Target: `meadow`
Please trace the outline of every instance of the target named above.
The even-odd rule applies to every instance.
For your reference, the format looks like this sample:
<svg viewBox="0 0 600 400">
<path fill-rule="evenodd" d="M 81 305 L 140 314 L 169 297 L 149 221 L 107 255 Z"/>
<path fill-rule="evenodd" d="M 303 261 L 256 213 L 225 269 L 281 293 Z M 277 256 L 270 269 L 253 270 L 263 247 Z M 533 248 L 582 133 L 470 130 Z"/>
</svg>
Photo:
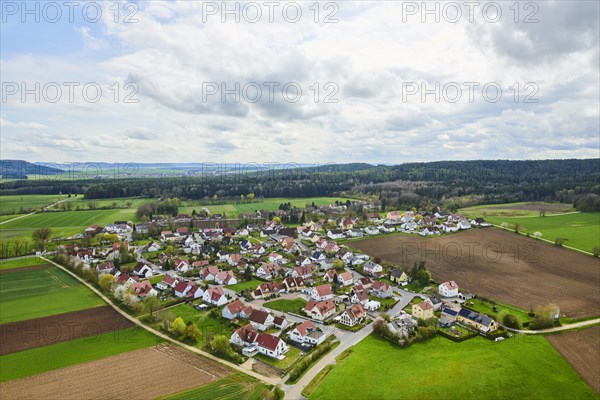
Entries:
<svg viewBox="0 0 600 400">
<path fill-rule="evenodd" d="M 18 214 L 22 212 L 29 212 L 49 205 L 63 199 L 67 199 L 67 195 L 11 195 L 7 196 L 0 196 L 0 214 L 4 215 L 9 214 Z"/>
<path fill-rule="evenodd" d="M 0 323 L 14 322 L 89 308 L 105 304 L 100 298 L 65 272 L 56 267 L 41 269 L 32 269 L 3 273 L 0 280 Z"/>
<path fill-rule="evenodd" d="M 427 342 L 416 344 L 406 349 L 399 348 L 387 341 L 371 335 L 351 349 L 351 354 L 333 366 L 325 377 L 315 377 L 322 380 L 309 395 L 309 399 L 343 399 L 362 398 L 385 399 L 429 399 L 438 398 L 462 400 L 472 398 L 521 399 L 562 398 L 597 399 L 595 392 L 542 336 L 517 337 L 501 342 L 495 342 L 478 337 L 459 343 L 438 337 Z M 368 375 L 364 370 L 368 364 Z"/>
<path fill-rule="evenodd" d="M 217 335 L 224 335 L 229 338 L 235 329 L 229 326 L 230 321 L 220 317 L 221 313 L 219 310 L 219 317 L 213 317 L 209 315 L 209 311 L 200 311 L 187 304 L 180 304 L 162 311 L 166 313 L 172 313 L 174 316 L 182 318 L 186 324 L 191 322 L 197 325 L 200 331 L 200 335 L 196 347 L 201 348 L 205 345 L 207 337 Z"/>
<path fill-rule="evenodd" d="M 64 367 L 94 360 L 138 349 L 153 346 L 164 341 L 158 337 L 139 327 L 134 327 L 126 329 L 78 339 L 6 355 L 0 357 L 0 382 L 21 378 Z"/>
<path fill-rule="evenodd" d="M 299 313 L 306 306 L 307 302 L 301 298 L 291 300 L 287 299 L 280 299 L 267 302 L 263 304 L 264 307 L 284 312 L 288 312 Z"/>
<path fill-rule="evenodd" d="M 32 232 L 36 229 L 42 227 L 47 227 L 52 228 L 52 237 L 61 237 L 70 236 L 77 233 L 82 233 L 84 229 L 93 224 L 104 225 L 111 223 L 117 220 L 133 220 L 135 216 L 135 209 L 112 209 L 110 210 L 72 211 L 60 212 L 49 212 L 36 214 L 5 223 L 1 226 L 0 235 L 0 240 L 23 239 L 30 240 Z"/>
<path fill-rule="evenodd" d="M 36 257 L 29 257 L 25 258 L 12 259 L 8 261 L 4 261 L 0 262 L 0 270 L 28 267 L 30 266 L 43 265 L 48 263 L 44 260 Z"/>
<path fill-rule="evenodd" d="M 249 281 L 244 281 L 233 285 L 227 286 L 227 288 L 236 292 L 239 293 L 244 290 L 254 290 L 264 281 L 256 280 L 258 279 L 253 279 Z"/>
</svg>

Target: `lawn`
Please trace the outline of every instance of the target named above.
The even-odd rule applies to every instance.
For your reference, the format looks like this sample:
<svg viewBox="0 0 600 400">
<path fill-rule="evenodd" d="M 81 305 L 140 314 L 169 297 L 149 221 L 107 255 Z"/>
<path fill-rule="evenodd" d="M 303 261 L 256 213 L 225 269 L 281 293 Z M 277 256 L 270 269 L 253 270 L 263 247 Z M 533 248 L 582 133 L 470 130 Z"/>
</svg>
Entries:
<svg viewBox="0 0 600 400">
<path fill-rule="evenodd" d="M 172 312 L 175 316 L 180 317 L 185 321 L 185 323 L 191 322 L 197 325 L 201 333 L 196 346 L 199 348 L 204 348 L 206 341 L 206 337 L 217 335 L 225 335 L 228 339 L 235 329 L 229 325 L 231 321 L 220 317 L 220 310 L 218 318 L 210 316 L 208 311 L 200 311 L 187 304 L 180 304 L 176 306 L 165 310 L 165 312 Z"/>
<path fill-rule="evenodd" d="M 34 230 L 41 227 L 47 227 L 52 228 L 52 237 L 62 237 L 80 233 L 87 227 L 93 224 L 104 225 L 111 223 L 117 220 L 134 220 L 135 214 L 135 209 L 115 209 L 111 210 L 75 211 L 39 213 L 3 224 L 0 233 L 0 240 L 8 240 L 17 238 L 31 240 L 31 235 Z"/>
<path fill-rule="evenodd" d="M 254 279 L 252 280 L 238 283 L 233 285 L 227 286 L 227 288 L 239 293 L 244 290 L 254 290 L 264 281 L 262 281 Z"/>
<path fill-rule="evenodd" d="M 20 258 L 8 261 L 4 261 L 0 262 L 0 270 L 10 269 L 17 268 L 32 266 L 47 264 L 46 261 L 36 257 L 29 257 L 25 258 Z"/>
<path fill-rule="evenodd" d="M 285 359 L 281 360 L 261 354 L 260 353 L 254 356 L 255 359 L 259 359 L 277 368 L 282 370 L 286 370 L 294 364 L 301 356 L 301 350 L 294 346 L 289 345 L 289 351 L 285 355 Z"/>
<path fill-rule="evenodd" d="M 291 300 L 289 299 L 282 299 L 270 301 L 263 304 L 264 307 L 279 311 L 285 312 L 289 312 L 298 313 L 306 306 L 307 302 L 301 298 Z"/>
<path fill-rule="evenodd" d="M 531 202 L 521 202 L 518 203 L 492 204 L 468 207 L 460 209 L 459 213 L 469 218 L 482 217 L 486 219 L 490 217 L 502 216 L 507 217 L 532 217 L 539 216 L 541 210 L 546 210 L 546 216 L 566 213 L 575 211 L 571 204 L 563 203 Z"/>
<path fill-rule="evenodd" d="M 36 318 L 44 316 L 59 314 L 104 305 L 103 301 L 87 288 L 65 272 L 56 267 L 40 270 L 29 270 L 13 272 L 2 274 L 0 281 L 0 323 L 5 323 Z"/>
<path fill-rule="evenodd" d="M 494 312 L 493 307 L 495 306 L 489 302 L 485 302 L 480 299 L 474 298 L 465 302 L 465 306 L 474 310 L 488 315 L 497 317 L 503 310 L 518 317 L 521 323 L 532 320 L 531 319 L 528 314 L 528 310 L 523 309 L 518 307 L 504 304 L 496 302 L 495 304 L 498 312 Z"/>
<path fill-rule="evenodd" d="M 0 357 L 0 382 L 21 378 L 64 367 L 110 356 L 137 349 L 149 347 L 162 342 L 160 338 L 139 327 L 135 327 L 79 339 L 1 356 Z"/>
<path fill-rule="evenodd" d="M 371 335 L 354 347 L 350 355 L 336 364 L 310 394 L 309 399 L 342 399 L 361 398 L 384 399 L 467 399 L 484 397 L 498 399 L 543 399 L 558 398 L 596 399 L 597 395 L 551 345 L 541 336 L 521 336 L 500 342 L 495 342 L 479 337 L 460 343 L 455 342 L 439 337 L 424 343 L 416 344 L 406 349 L 398 348 L 389 342 Z M 369 375 L 380 379 L 365 379 L 365 371 L 369 371 Z M 384 381 L 380 377 L 388 377 Z"/>
<path fill-rule="evenodd" d="M 264 391 L 269 390 L 266 385 L 251 377 L 240 373 L 239 372 L 206 385 L 162 398 L 164 400 L 260 400 Z"/>
<path fill-rule="evenodd" d="M 536 232 L 542 233 L 542 239 L 553 241 L 558 238 L 566 238 L 564 245 L 592 253 L 593 248 L 600 245 L 600 213 L 579 213 L 557 214 L 547 213 L 545 217 L 539 216 L 539 211 L 524 210 L 502 209 L 502 205 L 472 207 L 458 211 L 472 217 L 477 216 L 484 217 L 487 222 L 500 226 L 505 222 L 512 230 L 518 224 L 522 233 L 532 235 Z M 516 206 L 509 204 L 503 206 Z"/>
</svg>

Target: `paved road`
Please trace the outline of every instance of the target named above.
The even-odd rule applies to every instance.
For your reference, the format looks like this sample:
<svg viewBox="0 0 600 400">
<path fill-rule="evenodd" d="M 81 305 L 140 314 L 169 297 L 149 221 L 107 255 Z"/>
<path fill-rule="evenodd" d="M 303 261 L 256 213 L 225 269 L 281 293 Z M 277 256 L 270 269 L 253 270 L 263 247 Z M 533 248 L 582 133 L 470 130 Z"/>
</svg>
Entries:
<svg viewBox="0 0 600 400">
<path fill-rule="evenodd" d="M 113 304 L 111 300 L 98 290 L 80 277 L 64 267 L 48 259 L 41 257 L 44 260 L 60 268 L 85 285 L 97 295 L 101 298 L 116 311 L 123 316 L 135 324 L 167 341 L 212 360 L 218 362 L 238 371 L 254 377 L 259 380 L 270 384 L 276 384 L 279 382 L 279 378 L 274 378 L 266 377 L 251 370 L 237 365 L 221 359 L 199 349 L 177 341 L 166 335 L 156 330 L 145 325 L 138 319 L 130 315 Z"/>
<path fill-rule="evenodd" d="M 340 345 L 322 358 L 308 370 L 302 378 L 295 385 L 286 385 L 284 382 L 288 379 L 288 375 L 282 379 L 280 383 L 282 388 L 286 393 L 286 399 L 295 400 L 304 398 L 301 393 L 305 386 L 324 368 L 328 365 L 335 363 L 335 358 L 343 352 L 361 341 L 371 333 L 373 329 L 371 323 L 358 332 L 354 333 L 338 330 L 336 335 L 340 341 Z"/>
</svg>

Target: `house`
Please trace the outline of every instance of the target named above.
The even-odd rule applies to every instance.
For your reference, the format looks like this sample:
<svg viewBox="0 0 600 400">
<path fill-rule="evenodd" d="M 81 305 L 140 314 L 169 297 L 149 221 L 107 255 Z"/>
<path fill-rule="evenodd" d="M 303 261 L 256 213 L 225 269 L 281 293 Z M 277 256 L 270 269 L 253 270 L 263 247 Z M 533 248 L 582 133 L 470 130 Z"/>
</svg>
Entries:
<svg viewBox="0 0 600 400">
<path fill-rule="evenodd" d="M 393 293 L 392 291 L 392 287 L 388 284 L 384 282 L 380 281 L 375 281 L 377 282 L 374 282 L 371 289 L 373 293 L 376 297 L 383 298 L 387 298 L 392 297 Z"/>
<path fill-rule="evenodd" d="M 183 273 L 187 272 L 190 268 L 190 264 L 187 261 L 179 259 L 180 258 L 175 258 L 173 262 L 173 266 L 176 271 Z"/>
<path fill-rule="evenodd" d="M 283 290 L 285 290 L 285 285 L 281 285 L 275 282 L 265 282 L 267 283 L 262 283 L 258 285 L 257 289 L 252 292 L 252 298 L 256 299 L 268 297 L 279 293 Z"/>
<path fill-rule="evenodd" d="M 260 353 L 274 358 L 278 358 L 284 355 L 289 349 L 285 343 L 280 337 L 265 333 L 260 333 L 257 337 L 256 342 Z"/>
<path fill-rule="evenodd" d="M 400 220 L 402 217 L 402 212 L 400 211 L 391 211 L 386 213 L 386 219 L 391 220 Z"/>
<path fill-rule="evenodd" d="M 239 253 L 233 253 L 235 254 L 230 254 L 230 255 L 227 261 L 229 265 L 234 266 L 238 265 L 242 258 L 242 255 Z"/>
<path fill-rule="evenodd" d="M 195 287 L 191 284 L 186 282 L 178 282 L 174 287 L 174 293 L 176 297 L 186 297 L 189 292 Z"/>
<path fill-rule="evenodd" d="M 380 219 L 381 218 L 379 214 L 377 213 L 365 213 L 365 215 L 366 219 L 370 222 L 378 222 Z"/>
<path fill-rule="evenodd" d="M 345 271 L 337 275 L 338 284 L 339 283 L 343 286 L 349 286 L 353 284 L 354 282 L 353 276 L 352 272 L 348 271 Z"/>
<path fill-rule="evenodd" d="M 353 220 L 349 218 L 344 218 L 339 222 L 338 227 L 342 229 L 349 229 L 351 230 L 353 228 L 354 224 Z"/>
<path fill-rule="evenodd" d="M 336 257 L 343 261 L 346 264 L 350 263 L 354 257 L 353 253 L 351 251 L 345 250 L 341 250 L 336 253 Z"/>
<path fill-rule="evenodd" d="M 330 299 L 322 301 L 318 301 L 310 300 L 306 305 L 303 310 L 305 314 L 314 319 L 322 321 L 334 315 L 336 311 L 336 306 L 333 300 Z"/>
<path fill-rule="evenodd" d="M 241 327 L 234 331 L 230 338 L 230 343 L 240 346 L 244 347 L 245 346 L 249 346 L 256 342 L 257 336 L 258 338 L 258 333 L 250 323 L 242 327 Z"/>
<path fill-rule="evenodd" d="M 487 227 L 491 226 L 491 224 L 487 222 L 482 218 L 476 218 L 470 221 L 470 222 L 472 226 L 483 227 Z"/>
<path fill-rule="evenodd" d="M 458 222 L 458 225 L 459 229 L 463 230 L 466 229 L 470 229 L 471 227 L 471 223 L 466 219 L 462 219 L 462 220 Z"/>
<path fill-rule="evenodd" d="M 371 279 L 367 277 L 362 277 L 357 280 L 357 285 L 360 285 L 367 289 L 371 288 L 372 284 L 373 283 Z"/>
<path fill-rule="evenodd" d="M 149 252 L 155 252 L 160 250 L 161 249 L 161 245 L 159 243 L 155 242 L 151 242 L 151 243 L 147 245 L 146 250 Z"/>
<path fill-rule="evenodd" d="M 330 283 L 334 283 L 335 278 L 336 280 L 337 273 L 335 269 L 331 269 L 327 271 L 323 277 L 323 280 L 326 282 Z"/>
<path fill-rule="evenodd" d="M 110 273 L 114 274 L 117 270 L 112 262 L 105 262 L 107 263 L 102 263 L 97 265 L 96 268 L 96 272 L 99 274 L 106 274 Z"/>
<path fill-rule="evenodd" d="M 402 314 L 395 319 L 388 323 L 388 328 L 394 333 L 401 337 L 406 337 L 410 335 L 417 327 L 417 321 L 413 318 L 409 314 L 402 312 Z"/>
<path fill-rule="evenodd" d="M 142 262 L 139 262 L 133 270 L 133 274 L 137 276 L 142 277 L 148 278 L 152 276 L 153 275 L 153 271 L 152 270 L 149 266 Z"/>
<path fill-rule="evenodd" d="M 405 285 L 408 281 L 408 275 L 403 271 L 399 269 L 394 269 L 390 271 L 389 277 L 390 281 L 400 284 Z"/>
<path fill-rule="evenodd" d="M 332 288 L 330 284 L 324 284 L 311 288 L 309 294 L 310 298 L 316 301 L 322 301 L 330 299 L 333 299 L 334 295 L 333 296 Z"/>
<path fill-rule="evenodd" d="M 369 227 L 365 228 L 365 233 L 369 235 L 376 235 L 380 234 L 380 230 L 375 227 Z"/>
<path fill-rule="evenodd" d="M 134 283 L 138 281 L 138 277 L 131 277 L 130 275 L 126 274 L 119 274 L 116 278 L 115 283 L 118 285 L 125 285 L 129 286 Z"/>
<path fill-rule="evenodd" d="M 338 229 L 333 229 L 335 230 L 330 230 L 327 232 L 327 236 L 331 239 L 333 240 L 340 239 L 344 238 L 344 234 L 342 230 Z"/>
<path fill-rule="evenodd" d="M 451 222 L 447 222 L 443 224 L 442 229 L 444 232 L 449 233 L 455 232 L 459 230 L 459 227 L 455 224 Z"/>
<path fill-rule="evenodd" d="M 323 253 L 325 252 L 317 251 L 313 253 L 311 257 L 313 261 L 319 262 L 323 260 L 327 257 L 326 254 Z"/>
<path fill-rule="evenodd" d="M 377 301 L 373 300 L 371 300 L 364 304 L 364 308 L 369 311 L 375 311 L 379 309 L 381 305 L 381 303 Z"/>
<path fill-rule="evenodd" d="M 219 306 L 223 305 L 227 303 L 227 298 L 224 293 L 222 287 L 214 287 L 205 291 L 202 297 L 204 302 L 210 304 L 214 305 Z"/>
<path fill-rule="evenodd" d="M 285 290 L 288 292 L 299 291 L 305 288 L 305 283 L 303 278 L 298 278 L 288 277 L 283 280 L 283 285 L 285 286 Z"/>
<path fill-rule="evenodd" d="M 191 290 L 188 292 L 187 297 L 191 297 L 195 299 L 200 298 L 202 298 L 204 293 L 204 290 L 199 286 L 191 285 L 193 286 Z"/>
<path fill-rule="evenodd" d="M 414 231 L 417 227 L 418 226 L 416 222 L 412 221 L 411 221 L 404 223 L 400 226 L 402 230 L 407 231 Z"/>
<path fill-rule="evenodd" d="M 332 254 L 338 252 L 340 249 L 339 245 L 335 242 L 328 242 L 324 249 L 324 252 L 328 254 Z"/>
<path fill-rule="evenodd" d="M 216 277 L 221 271 L 218 267 L 214 266 L 210 266 L 203 268 L 200 272 L 200 276 L 203 280 L 208 281 L 214 281 Z"/>
<path fill-rule="evenodd" d="M 261 310 L 253 310 L 248 319 L 254 328 L 260 331 L 264 331 L 268 329 L 274 325 L 274 317 L 269 313 L 265 311 Z"/>
<path fill-rule="evenodd" d="M 294 238 L 290 237 L 284 237 L 281 241 L 281 245 L 284 250 L 288 253 L 298 251 L 299 248 Z"/>
<path fill-rule="evenodd" d="M 283 329 L 287 328 L 288 324 L 287 320 L 286 319 L 282 317 L 277 316 L 273 318 L 273 323 L 275 327 L 279 329 Z"/>
<path fill-rule="evenodd" d="M 368 293 L 368 289 L 360 285 L 357 285 L 352 288 L 350 295 L 351 303 L 356 304 L 366 304 L 369 300 Z"/>
<path fill-rule="evenodd" d="M 354 305 L 347 307 L 345 311 L 341 314 L 340 323 L 351 327 L 363 322 L 366 317 L 366 311 L 362 304 L 355 304 Z"/>
<path fill-rule="evenodd" d="M 77 256 L 80 260 L 85 262 L 89 262 L 93 259 L 95 255 L 95 251 L 92 247 L 88 249 L 81 249 L 77 251 Z"/>
<path fill-rule="evenodd" d="M 352 237 L 353 238 L 363 237 L 364 235 L 361 229 L 355 228 L 348 230 L 347 232 L 348 236 Z"/>
<path fill-rule="evenodd" d="M 157 292 L 152 286 L 149 280 L 145 280 L 140 282 L 136 282 L 130 285 L 130 289 L 139 299 L 143 299 L 149 296 L 156 296 Z"/>
<path fill-rule="evenodd" d="M 294 278 L 298 278 L 299 277 L 304 279 L 308 279 L 312 277 L 313 272 L 313 268 L 312 264 L 311 264 L 303 266 L 295 267 L 293 271 L 291 276 Z"/>
<path fill-rule="evenodd" d="M 439 324 L 443 327 L 449 327 L 455 322 L 458 315 L 459 309 L 458 310 L 451 307 L 443 307 L 440 318 Z"/>
<path fill-rule="evenodd" d="M 256 271 L 256 275 L 261 278 L 269 280 L 277 276 L 278 273 L 281 267 L 277 264 L 272 262 L 270 263 L 264 263 L 260 265 Z"/>
<path fill-rule="evenodd" d="M 169 288 L 173 288 L 178 282 L 177 278 L 174 277 L 169 275 L 165 275 L 164 274 L 163 279 L 161 282 L 157 283 L 156 287 L 161 290 L 165 290 Z"/>
<path fill-rule="evenodd" d="M 382 273 L 383 269 L 384 268 L 380 265 L 376 263 L 371 261 L 366 261 L 368 262 L 364 263 L 363 268 L 364 273 L 373 276 L 377 276 Z"/>
<path fill-rule="evenodd" d="M 480 330 L 482 332 L 486 333 L 494 331 L 498 328 L 497 322 L 487 315 L 481 314 L 469 309 L 462 307 L 456 316 L 456 320 L 476 329 Z"/>
<path fill-rule="evenodd" d="M 433 295 L 426 296 L 426 300 L 425 301 L 430 303 L 433 307 L 434 311 L 436 311 L 440 310 L 443 304 L 443 303 L 440 298 L 436 295 L 435 294 Z"/>
<path fill-rule="evenodd" d="M 459 289 L 458 286 L 455 281 L 451 280 L 443 283 L 438 286 L 438 292 L 441 296 L 446 297 L 457 297 L 459 293 Z"/>
<path fill-rule="evenodd" d="M 316 328 L 312 322 L 308 320 L 297 325 L 294 329 L 289 332 L 289 339 L 297 343 L 305 343 L 315 345 L 321 344 L 325 340 L 326 336 L 323 332 Z"/>
<path fill-rule="evenodd" d="M 222 271 L 218 273 L 217 273 L 215 277 L 215 283 L 219 284 L 220 285 L 230 285 L 237 284 L 237 280 L 233 272 L 229 271 Z"/>
<path fill-rule="evenodd" d="M 417 304 L 412 304 L 412 313 L 413 317 L 423 319 L 425 320 L 434 317 L 434 313 L 433 306 L 428 301 L 424 301 Z"/>
</svg>

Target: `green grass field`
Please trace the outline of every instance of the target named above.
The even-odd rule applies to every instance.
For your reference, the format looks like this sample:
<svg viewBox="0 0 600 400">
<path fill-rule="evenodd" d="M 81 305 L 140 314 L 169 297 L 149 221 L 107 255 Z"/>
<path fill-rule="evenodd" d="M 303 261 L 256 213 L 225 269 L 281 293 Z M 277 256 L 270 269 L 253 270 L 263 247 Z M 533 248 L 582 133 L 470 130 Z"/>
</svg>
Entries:
<svg viewBox="0 0 600 400">
<path fill-rule="evenodd" d="M 69 312 L 104 305 L 103 301 L 87 288 L 63 271 L 56 267 L 46 269 L 12 272 L 1 275 L 0 284 L 0 323 L 5 323 L 30 319 Z"/>
<path fill-rule="evenodd" d="M 547 216 L 561 214 L 576 211 L 571 204 L 561 203 L 533 202 L 520 202 L 518 203 L 490 204 L 468 207 L 460 209 L 459 213 L 469 218 L 482 217 L 486 218 L 489 217 L 530 217 L 539 216 L 541 210 L 545 210 Z"/>
<path fill-rule="evenodd" d="M 8 261 L 4 261 L 0 262 L 0 270 L 10 269 L 17 268 L 32 266 L 47 264 L 46 261 L 36 257 L 30 257 L 26 258 L 21 258 Z"/>
<path fill-rule="evenodd" d="M 469 300 L 464 304 L 470 308 L 481 313 L 497 317 L 503 310 L 518 317 L 521 323 L 523 322 L 530 321 L 532 318 L 528 314 L 528 310 L 522 309 L 518 307 L 510 305 L 506 305 L 501 303 L 496 302 L 496 307 L 499 312 L 494 312 L 493 309 L 494 306 L 491 303 L 482 301 L 481 299 L 476 298 Z"/>
<path fill-rule="evenodd" d="M 313 202 L 318 206 L 332 204 L 337 200 L 346 202 L 347 198 L 327 197 L 318 197 L 314 198 L 303 198 L 299 199 L 283 198 L 277 198 L 261 199 L 251 203 L 237 204 L 211 205 L 204 206 L 194 202 L 185 202 L 184 206 L 180 208 L 180 212 L 190 214 L 195 208 L 198 213 L 202 208 L 206 208 L 213 214 L 225 214 L 231 218 L 237 218 L 242 213 L 247 213 L 254 212 L 258 210 L 266 210 L 273 211 L 278 209 L 280 204 L 289 202 L 294 206 L 301 208 Z"/>
<path fill-rule="evenodd" d="M 41 227 L 48 227 L 52 229 L 52 237 L 58 237 L 69 236 L 78 233 L 82 233 L 85 228 L 93 224 L 104 225 L 111 223 L 117 220 L 133 220 L 135 216 L 135 209 L 115 209 L 113 210 L 75 211 L 65 212 L 51 212 L 36 214 L 3 224 L 0 233 L 0 240 L 8 240 L 17 238 L 31 240 L 31 235 L 34 230 Z"/>
<path fill-rule="evenodd" d="M 9 196 L 0 196 L 0 214 L 17 214 L 23 211 L 27 212 L 31 210 L 40 209 L 45 206 L 49 205 L 63 199 L 68 197 L 65 195 L 11 195 Z"/>
<path fill-rule="evenodd" d="M 547 212 L 545 217 L 539 216 L 539 211 L 531 210 L 516 210 L 509 207 L 517 207 L 521 204 L 526 204 L 528 209 L 537 203 L 517 203 L 513 204 L 478 206 L 459 210 L 463 215 L 471 217 L 483 217 L 489 222 L 499 226 L 505 223 L 513 230 L 518 223 L 521 233 L 533 235 L 536 231 L 542 233 L 542 239 L 553 241 L 558 238 L 566 238 L 564 245 L 591 252 L 595 246 L 600 246 L 600 213 L 577 213 L 559 214 Z M 542 205 L 554 203 L 538 203 Z M 563 209 L 567 212 L 572 209 Z"/>
<path fill-rule="evenodd" d="M 134 327 L 121 330 L 74 340 L 6 355 L 0 357 L 0 382 L 21 378 L 64 367 L 110 356 L 137 349 L 149 347 L 162 342 L 160 338 L 139 327 Z"/>
<path fill-rule="evenodd" d="M 475 398 L 514 399 L 552 399 L 557 398 L 598 399 L 595 393 L 543 336 L 531 336 L 514 338 L 500 342 L 493 342 L 479 337 L 459 343 L 439 337 L 424 343 L 416 344 L 406 349 L 401 349 L 382 339 L 370 336 L 352 348 L 350 355 L 337 363 L 310 394 L 309 399 L 351 399 L 360 398 L 383 399 L 457 399 L 461 400 Z"/>
<path fill-rule="evenodd" d="M 179 393 L 162 398 L 164 400 L 260 400 L 263 398 L 262 394 L 269 388 L 252 377 L 240 373 L 239 372 L 206 385 Z"/>
<path fill-rule="evenodd" d="M 302 298 L 298 298 L 293 300 L 283 299 L 275 300 L 264 303 L 263 306 L 271 309 L 280 311 L 285 312 L 291 312 L 298 313 L 306 306 L 307 302 Z"/>
<path fill-rule="evenodd" d="M 254 279 L 253 280 L 237 283 L 238 284 L 228 286 L 227 288 L 239 293 L 244 290 L 248 289 L 249 290 L 254 290 L 264 281 L 262 281 Z"/>
</svg>

